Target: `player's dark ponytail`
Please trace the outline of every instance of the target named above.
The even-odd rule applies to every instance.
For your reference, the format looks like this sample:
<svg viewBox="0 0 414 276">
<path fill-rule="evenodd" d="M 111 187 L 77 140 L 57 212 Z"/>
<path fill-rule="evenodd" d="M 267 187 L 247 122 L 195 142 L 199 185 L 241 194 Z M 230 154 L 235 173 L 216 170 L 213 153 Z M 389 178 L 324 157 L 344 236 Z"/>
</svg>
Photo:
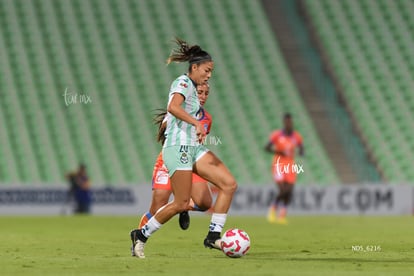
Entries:
<svg viewBox="0 0 414 276">
<path fill-rule="evenodd" d="M 169 64 L 172 62 L 184 62 L 188 61 L 190 65 L 189 72 L 191 72 L 191 64 L 200 64 L 208 61 L 212 61 L 211 56 L 198 45 L 194 45 L 190 46 L 187 42 L 179 38 L 175 38 L 175 43 L 179 46 L 175 49 L 173 49 L 171 53 L 166 62 Z"/>
<path fill-rule="evenodd" d="M 167 111 L 163 109 L 158 109 L 156 114 L 154 115 L 153 120 L 154 124 L 158 125 L 158 132 L 156 138 L 157 142 L 159 142 L 162 144 L 164 144 L 165 140 L 166 122 L 163 123 L 165 117 L 167 113 Z"/>
</svg>

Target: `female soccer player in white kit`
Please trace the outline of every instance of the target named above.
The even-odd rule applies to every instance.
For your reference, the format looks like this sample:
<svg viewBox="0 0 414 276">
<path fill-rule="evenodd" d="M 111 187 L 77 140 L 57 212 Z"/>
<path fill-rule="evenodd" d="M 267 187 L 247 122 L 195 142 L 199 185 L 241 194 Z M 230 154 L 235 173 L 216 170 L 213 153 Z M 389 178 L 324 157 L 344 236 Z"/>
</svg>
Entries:
<svg viewBox="0 0 414 276">
<path fill-rule="evenodd" d="M 136 257 L 145 258 L 144 247 L 148 238 L 173 216 L 188 209 L 191 194 L 192 182 L 192 171 L 218 187 L 218 194 L 214 207 L 208 233 L 204 241 L 204 247 L 220 249 L 221 232 L 226 221 L 227 213 L 230 207 L 234 193 L 238 187 L 234 177 L 220 159 L 202 144 L 206 135 L 204 127 L 197 119 L 197 114 L 200 110 L 200 103 L 197 95 L 196 86 L 207 82 L 211 76 L 214 66 L 211 56 L 197 45 L 190 46 L 184 41 L 177 38 L 176 42 L 180 48 L 174 50 L 168 59 L 167 64 L 174 62 L 189 62 L 188 73 L 180 76 L 171 84 L 167 109 L 167 122 L 166 139 L 162 151 L 164 162 L 169 172 L 174 200 L 163 207 L 145 224 L 143 228 L 131 231 L 131 237 Z"/>
</svg>

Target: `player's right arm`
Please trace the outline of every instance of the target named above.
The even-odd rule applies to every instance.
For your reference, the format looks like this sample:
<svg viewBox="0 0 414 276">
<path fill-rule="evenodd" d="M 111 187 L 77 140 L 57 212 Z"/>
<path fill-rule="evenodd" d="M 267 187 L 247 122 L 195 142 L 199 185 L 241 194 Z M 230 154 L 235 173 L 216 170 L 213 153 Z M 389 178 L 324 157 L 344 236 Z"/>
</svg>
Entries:
<svg viewBox="0 0 414 276">
<path fill-rule="evenodd" d="M 275 145 L 278 138 L 279 138 L 280 132 L 276 130 L 271 133 L 267 144 L 265 147 L 265 151 L 270 153 L 275 154 L 282 156 L 284 156 L 285 155 L 283 151 L 278 151 L 278 150 Z"/>
<path fill-rule="evenodd" d="M 178 119 L 186 122 L 193 125 L 194 126 L 198 126 L 199 122 L 184 110 L 181 106 L 185 99 L 184 95 L 177 92 L 173 94 L 172 98 L 169 104 L 168 103 L 167 111 L 173 115 Z"/>
<path fill-rule="evenodd" d="M 286 154 L 282 151 L 278 151 L 277 148 L 275 148 L 274 144 L 272 142 L 268 142 L 268 143 L 265 147 L 265 151 L 270 152 L 268 153 L 276 154 L 282 156 L 283 156 Z"/>
<path fill-rule="evenodd" d="M 184 95 L 180 93 L 177 92 L 172 95 L 172 98 L 168 105 L 167 110 L 170 113 L 178 119 L 186 122 L 196 127 L 196 133 L 199 140 L 199 142 L 203 141 L 206 135 L 205 131 L 201 123 L 194 118 L 184 110 L 181 106 L 185 99 Z"/>
</svg>

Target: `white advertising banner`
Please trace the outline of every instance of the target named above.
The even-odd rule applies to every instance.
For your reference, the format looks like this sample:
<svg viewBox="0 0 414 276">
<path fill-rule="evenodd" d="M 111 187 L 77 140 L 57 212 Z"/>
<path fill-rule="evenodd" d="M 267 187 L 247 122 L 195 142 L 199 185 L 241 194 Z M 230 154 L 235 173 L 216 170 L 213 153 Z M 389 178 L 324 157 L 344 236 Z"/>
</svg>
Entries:
<svg viewBox="0 0 414 276">
<path fill-rule="evenodd" d="M 413 204 L 414 186 L 406 185 L 373 185 L 366 185 L 310 186 L 295 186 L 293 199 L 288 213 L 292 215 L 402 215 L 413 214 Z M 73 201 L 67 202 L 67 191 L 62 186 L 53 188 L 37 187 L 0 187 L 0 215 L 49 215 L 70 214 L 73 209 Z M 151 200 L 151 190 L 149 185 L 141 185 L 133 186 L 128 186 L 105 188 L 94 188 L 92 195 L 93 200 L 92 213 L 99 215 L 137 215 L 147 211 Z M 265 186 L 241 185 L 235 194 L 229 215 L 266 215 L 269 205 L 277 193 L 276 187 L 272 185 Z"/>
<path fill-rule="evenodd" d="M 411 214 L 413 210 L 413 194 L 414 188 L 410 186 L 373 185 L 343 185 L 322 187 L 320 186 L 295 186 L 293 199 L 289 208 L 289 214 L 308 215 L 369 215 L 394 215 Z M 270 203 L 277 192 L 275 186 L 259 187 L 246 186 L 239 189 L 233 201 L 231 210 L 235 213 L 252 214 L 265 214 Z"/>
</svg>

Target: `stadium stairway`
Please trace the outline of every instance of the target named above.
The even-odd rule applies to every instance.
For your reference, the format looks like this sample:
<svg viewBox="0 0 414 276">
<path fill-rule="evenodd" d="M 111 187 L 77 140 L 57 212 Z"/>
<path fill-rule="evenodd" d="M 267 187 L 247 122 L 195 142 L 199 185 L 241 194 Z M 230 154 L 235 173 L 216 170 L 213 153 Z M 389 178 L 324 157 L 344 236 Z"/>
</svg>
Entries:
<svg viewBox="0 0 414 276">
<path fill-rule="evenodd" d="M 367 158 L 366 152 L 353 130 L 348 115 L 339 103 L 337 94 L 328 76 L 323 73 L 323 64 L 318 54 L 314 49 L 307 33 L 305 23 L 300 16 L 298 8 L 299 1 L 292 1 L 280 0 L 274 1 L 262 0 L 273 28 L 278 37 L 281 48 L 297 86 L 304 100 L 305 105 L 312 119 L 319 136 L 340 178 L 343 183 L 377 182 L 381 179 L 374 167 Z"/>
<path fill-rule="evenodd" d="M 414 170 L 412 170 L 414 145 L 413 140 L 414 130 L 411 119 L 414 115 L 414 99 L 413 95 L 414 79 L 414 58 L 412 49 L 414 44 L 414 20 L 408 13 L 414 9 L 414 1 L 337 1 L 314 0 L 303 1 L 314 29 L 315 34 L 329 62 L 329 70 L 334 78 L 336 84 L 353 116 L 356 127 L 362 138 L 365 145 L 370 151 L 377 167 L 381 172 L 385 180 L 391 183 L 414 183 Z"/>
</svg>

